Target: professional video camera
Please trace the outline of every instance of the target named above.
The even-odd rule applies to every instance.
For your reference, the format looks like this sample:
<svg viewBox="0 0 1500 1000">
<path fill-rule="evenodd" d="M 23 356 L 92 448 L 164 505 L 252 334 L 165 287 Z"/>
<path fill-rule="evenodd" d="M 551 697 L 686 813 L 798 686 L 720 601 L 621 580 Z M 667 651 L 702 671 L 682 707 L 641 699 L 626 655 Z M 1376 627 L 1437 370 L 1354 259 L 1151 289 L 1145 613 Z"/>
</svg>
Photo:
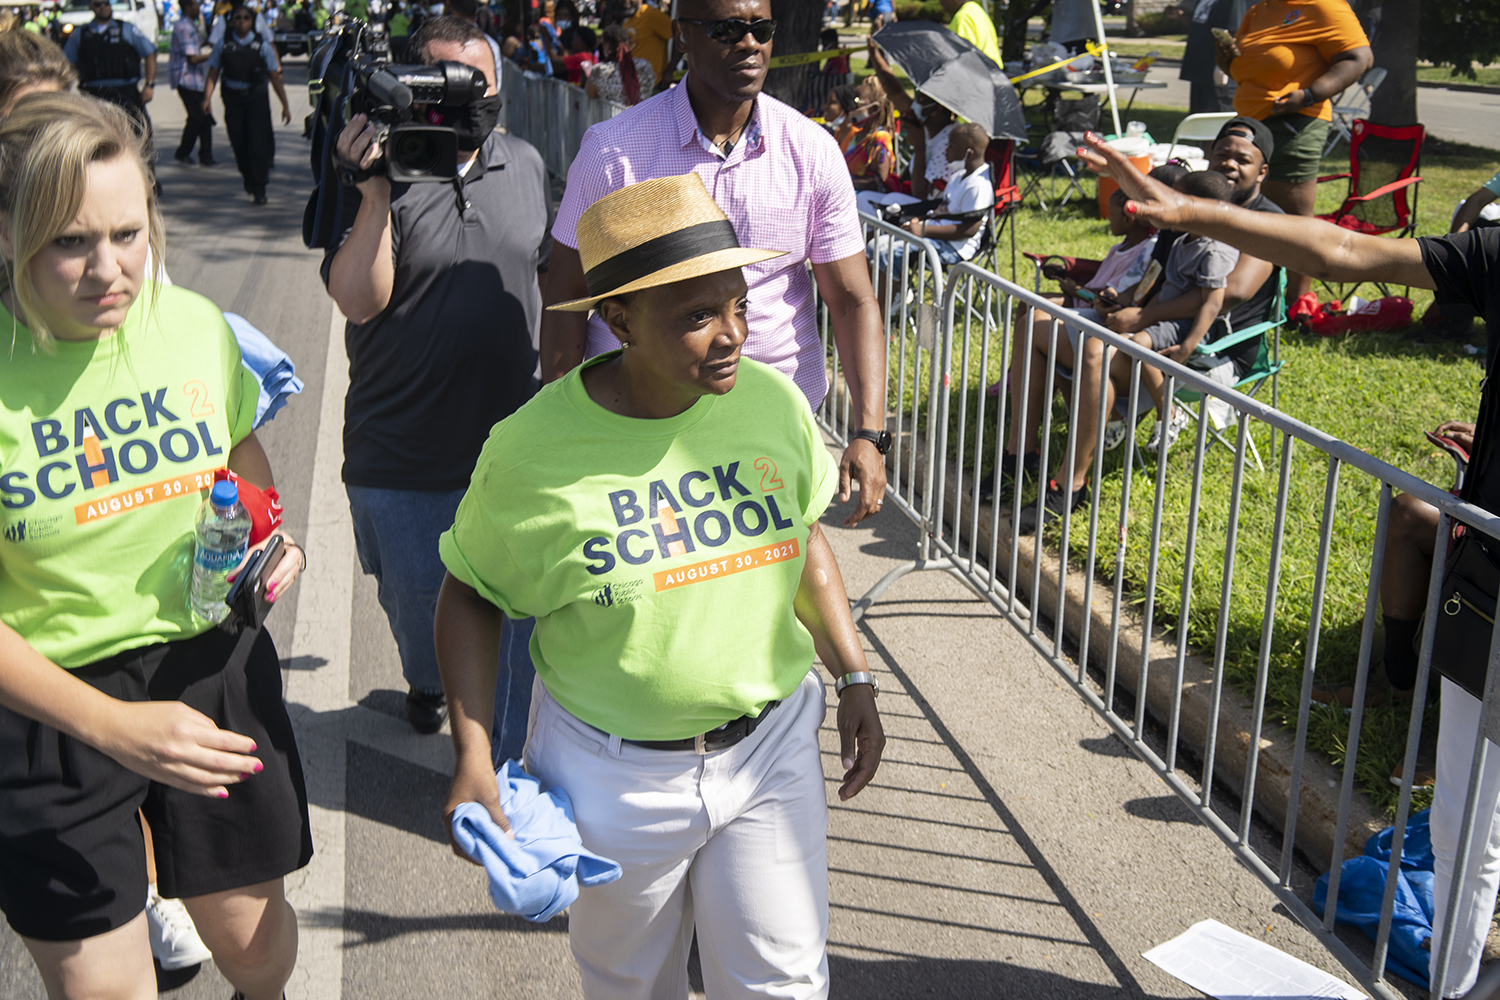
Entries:
<svg viewBox="0 0 1500 1000">
<path fill-rule="evenodd" d="M 344 187 L 381 171 L 396 183 L 451 182 L 457 177 L 460 163 L 460 131 L 441 122 L 452 121 L 468 124 L 468 106 L 484 99 L 488 84 L 483 73 L 461 63 L 448 61 L 430 65 L 391 63 L 384 27 L 350 19 L 329 27 L 310 60 L 309 93 L 315 105 L 305 133 L 313 140 L 312 167 L 317 184 L 304 217 L 304 239 L 309 247 L 327 247 L 347 225 Z M 369 172 L 360 172 L 334 156 L 338 136 L 355 114 L 365 114 L 377 127 L 384 154 Z"/>
<path fill-rule="evenodd" d="M 342 98 L 341 118 L 346 123 L 354 114 L 366 114 L 379 130 L 377 141 L 385 145 L 385 169 L 392 181 L 409 183 L 452 180 L 457 175 L 459 163 L 458 136 L 454 128 L 430 124 L 413 110 L 413 104 L 450 108 L 461 107 L 484 97 L 488 85 L 482 72 L 458 62 L 442 62 L 432 65 L 390 63 L 386 35 L 357 19 L 339 26 L 325 43 L 336 50 L 328 66 L 338 62 L 337 49 L 345 52 L 340 80 L 336 82 L 323 75 L 323 92 L 337 102 Z"/>
</svg>

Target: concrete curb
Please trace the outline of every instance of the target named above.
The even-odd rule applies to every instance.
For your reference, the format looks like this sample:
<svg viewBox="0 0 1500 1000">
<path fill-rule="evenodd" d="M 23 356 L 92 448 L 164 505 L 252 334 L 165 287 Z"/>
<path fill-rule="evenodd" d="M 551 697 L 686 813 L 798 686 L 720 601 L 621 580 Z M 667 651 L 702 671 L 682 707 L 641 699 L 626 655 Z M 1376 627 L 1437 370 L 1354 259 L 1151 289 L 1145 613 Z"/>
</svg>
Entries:
<svg viewBox="0 0 1500 1000">
<path fill-rule="evenodd" d="M 1304 756 L 1302 787 L 1299 797 L 1296 844 L 1316 867 L 1328 871 L 1333 857 L 1342 773 L 1316 752 Z M 1262 817 L 1284 832 L 1287 817 L 1295 732 L 1266 721 L 1262 726 L 1254 808 Z M 1214 775 L 1242 799 L 1253 717 L 1251 701 L 1235 688 L 1227 686 L 1219 708 Z M 1081 567 L 1070 564 L 1065 583 L 1064 631 L 1076 644 L 1086 612 L 1090 618 L 1088 663 L 1104 664 L 1109 656 L 1112 587 L 1096 578 L 1090 607 L 1084 605 L 1085 580 Z M 1185 659 L 1180 715 L 1180 743 L 1202 758 L 1212 711 L 1212 667 L 1189 646 Z M 1157 628 L 1151 635 L 1145 696 L 1147 710 L 1164 728 L 1171 714 L 1177 643 Z M 1143 619 L 1127 606 L 1122 606 L 1116 655 L 1117 683 L 1138 697 L 1139 665 L 1143 634 Z M 1362 856 L 1366 840 L 1390 824 L 1356 788 L 1352 800 L 1343 857 Z M 1050 618 L 1057 608 L 1059 567 L 1056 551 L 1042 547 L 1040 593 L 1028 606 Z M 1034 546 L 1024 539 L 1019 546 L 1016 578 L 1019 592 L 1031 585 Z M 997 563 L 1008 567 L 1011 520 L 1001 514 Z M 981 504 L 979 552 L 990 550 L 990 507 Z M 955 514 L 955 479 L 950 470 L 945 494 L 945 520 L 951 524 Z M 915 483 L 925 480 L 924 454 L 919 452 Z M 910 468 L 910 449 L 902 449 L 904 468 Z M 1081 530 L 1077 514 L 1072 530 Z"/>
</svg>

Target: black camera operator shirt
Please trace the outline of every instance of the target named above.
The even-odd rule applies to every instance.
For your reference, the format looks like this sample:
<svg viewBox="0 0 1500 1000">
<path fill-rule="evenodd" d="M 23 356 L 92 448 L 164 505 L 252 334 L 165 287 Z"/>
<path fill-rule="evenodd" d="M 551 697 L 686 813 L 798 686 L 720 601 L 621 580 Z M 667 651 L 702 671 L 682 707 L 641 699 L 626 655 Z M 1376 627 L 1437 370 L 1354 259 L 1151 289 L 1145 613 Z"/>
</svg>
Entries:
<svg viewBox="0 0 1500 1000">
<path fill-rule="evenodd" d="M 391 198 L 394 281 L 389 306 L 369 323 L 345 325 L 351 382 L 345 403 L 343 480 L 350 485 L 373 488 L 436 491 L 464 489 L 491 427 L 525 403 L 536 390 L 537 334 L 542 305 L 536 277 L 550 260 L 552 211 L 545 165 L 532 145 L 511 136 L 492 134 L 463 178 L 464 209 L 453 183 L 395 184 Z M 325 253 L 321 274 L 326 285 L 337 245 Z M 349 224 L 359 203 L 358 192 L 349 192 Z M 338 245 L 349 235 L 345 226 Z"/>
<path fill-rule="evenodd" d="M 1419 238 L 1423 262 L 1436 282 L 1437 303 L 1452 302 L 1467 304 L 1483 317 L 1487 326 L 1487 369 L 1478 415 L 1475 420 L 1476 435 L 1462 498 L 1490 512 L 1500 513 L 1500 470 L 1494 453 L 1500 446 L 1500 394 L 1495 383 L 1497 358 L 1500 354 L 1500 228 L 1485 227 L 1461 233 Z"/>
</svg>

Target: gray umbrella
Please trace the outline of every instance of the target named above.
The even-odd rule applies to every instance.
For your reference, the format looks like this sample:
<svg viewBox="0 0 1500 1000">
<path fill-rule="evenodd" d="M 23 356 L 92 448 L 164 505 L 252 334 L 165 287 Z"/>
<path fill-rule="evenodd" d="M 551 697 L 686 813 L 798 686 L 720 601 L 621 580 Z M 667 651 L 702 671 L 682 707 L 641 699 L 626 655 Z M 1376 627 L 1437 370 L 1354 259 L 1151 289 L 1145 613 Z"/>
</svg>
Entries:
<svg viewBox="0 0 1500 1000">
<path fill-rule="evenodd" d="M 890 60 L 899 64 L 918 89 L 960 116 L 981 125 L 992 138 L 1026 139 L 1026 128 L 1021 102 L 1003 69 L 971 43 L 943 26 L 928 21 L 904 21 L 887 25 L 873 36 Z"/>
</svg>

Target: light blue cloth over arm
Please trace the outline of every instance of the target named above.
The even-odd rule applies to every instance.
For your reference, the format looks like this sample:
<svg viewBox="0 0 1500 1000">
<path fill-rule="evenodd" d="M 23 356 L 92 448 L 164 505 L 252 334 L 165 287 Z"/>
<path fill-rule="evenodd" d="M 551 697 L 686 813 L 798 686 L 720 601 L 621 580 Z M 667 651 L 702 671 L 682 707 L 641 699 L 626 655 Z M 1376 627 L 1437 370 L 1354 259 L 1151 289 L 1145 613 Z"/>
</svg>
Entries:
<svg viewBox="0 0 1500 1000">
<path fill-rule="evenodd" d="M 541 793 L 539 782 L 511 759 L 497 773 L 501 808 L 511 825 L 514 840 L 498 827 L 484 807 L 471 801 L 457 806 L 450 822 L 455 841 L 465 854 L 485 868 L 492 900 L 501 912 L 517 914 L 532 922 L 545 922 L 575 902 L 581 888 L 615 882 L 622 875 L 620 864 L 584 849 L 574 821 L 571 800 L 560 786 Z"/>
<path fill-rule="evenodd" d="M 244 367 L 254 374 L 260 386 L 254 427 L 258 428 L 273 418 L 289 397 L 302 391 L 304 383 L 294 375 L 294 366 L 288 355 L 245 319 L 237 314 L 225 312 L 224 316 L 235 336 L 240 348 Z"/>
</svg>

